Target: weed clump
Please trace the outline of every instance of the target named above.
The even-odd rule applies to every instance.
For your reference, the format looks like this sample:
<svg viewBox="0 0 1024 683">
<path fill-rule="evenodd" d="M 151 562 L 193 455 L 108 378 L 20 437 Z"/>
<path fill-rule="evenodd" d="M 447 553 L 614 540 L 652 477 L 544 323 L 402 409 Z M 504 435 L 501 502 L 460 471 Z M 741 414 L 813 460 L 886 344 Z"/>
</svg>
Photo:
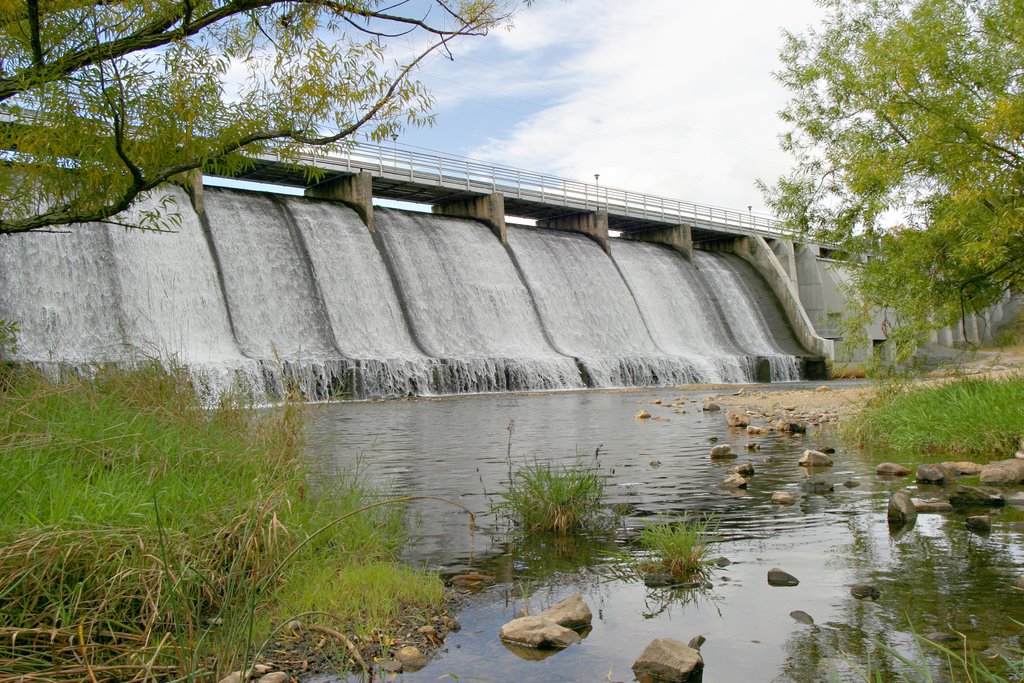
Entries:
<svg viewBox="0 0 1024 683">
<path fill-rule="evenodd" d="M 671 520 L 659 517 L 658 521 L 648 524 L 641 530 L 638 541 L 641 547 L 648 552 L 648 556 L 640 568 L 647 573 L 667 573 L 676 578 L 683 578 L 702 573 L 710 562 L 710 543 L 718 524 L 710 517 L 695 519 L 687 516 L 677 520 Z"/>
<path fill-rule="evenodd" d="M 495 506 L 498 511 L 507 513 L 518 527 L 529 533 L 540 533 L 551 532 L 564 536 L 571 532 L 596 529 L 603 525 L 605 518 L 603 501 L 604 495 L 604 479 L 593 469 L 577 463 L 569 467 L 561 464 L 554 468 L 550 463 L 534 462 L 522 467 L 512 474 L 507 491 L 502 493 L 500 502 Z"/>
</svg>

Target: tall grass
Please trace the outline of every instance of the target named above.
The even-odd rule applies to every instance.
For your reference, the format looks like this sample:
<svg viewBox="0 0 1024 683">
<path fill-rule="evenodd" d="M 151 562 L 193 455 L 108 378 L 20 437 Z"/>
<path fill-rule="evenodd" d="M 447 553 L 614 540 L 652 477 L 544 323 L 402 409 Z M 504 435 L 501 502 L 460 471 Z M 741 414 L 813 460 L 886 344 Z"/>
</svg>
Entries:
<svg viewBox="0 0 1024 683">
<path fill-rule="evenodd" d="M 978 456 L 998 459 L 1012 456 L 1024 434 L 1024 377 L 1002 379 L 965 378 L 930 386 L 912 386 L 903 391 L 882 397 L 870 404 L 847 424 L 846 431 L 851 438 L 866 446 L 885 446 L 908 451 L 965 456 Z"/>
<path fill-rule="evenodd" d="M 681 578 L 701 573 L 710 562 L 712 536 L 717 528 L 717 524 L 712 517 L 695 518 L 686 516 L 678 520 L 671 520 L 659 517 L 657 522 L 648 524 L 641 530 L 638 540 L 640 546 L 649 552 L 650 560 L 642 567 L 648 571 L 664 571 L 677 578 Z"/>
<path fill-rule="evenodd" d="M 507 491 L 500 494 L 501 500 L 496 506 L 496 510 L 508 513 L 521 529 L 530 533 L 553 532 L 564 536 L 572 531 L 583 531 L 601 526 L 605 521 L 603 500 L 604 494 L 604 479 L 593 469 L 577 463 L 569 467 L 561 464 L 554 468 L 550 463 L 535 462 L 520 468 L 512 474 Z"/>
<path fill-rule="evenodd" d="M 276 624 L 313 604 L 298 598 L 312 578 L 322 590 L 324 609 L 347 628 L 385 626 L 397 602 L 427 606 L 441 599 L 438 581 L 406 571 L 402 585 L 388 584 L 391 601 L 383 610 L 371 591 L 345 591 L 368 566 L 385 575 L 403 536 L 399 510 L 384 508 L 350 514 L 380 497 L 353 479 L 311 483 L 302 452 L 302 407 L 295 404 L 260 412 L 228 399 L 214 409 L 204 409 L 186 375 L 150 366 L 131 371 L 101 369 L 94 378 L 55 385 L 29 370 L 9 369 L 0 384 L 0 681 L 27 679 L 111 681 L 187 678 L 211 680 L 252 660 L 254 649 Z"/>
</svg>

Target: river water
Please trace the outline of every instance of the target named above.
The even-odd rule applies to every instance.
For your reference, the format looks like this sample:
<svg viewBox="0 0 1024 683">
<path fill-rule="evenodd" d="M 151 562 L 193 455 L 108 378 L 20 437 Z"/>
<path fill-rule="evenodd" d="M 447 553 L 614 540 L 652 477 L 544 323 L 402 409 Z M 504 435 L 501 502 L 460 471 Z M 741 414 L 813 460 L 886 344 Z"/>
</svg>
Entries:
<svg viewBox="0 0 1024 683">
<path fill-rule="evenodd" d="M 703 634 L 704 682 L 861 680 L 854 669 L 872 663 L 886 680 L 896 680 L 903 667 L 884 652 L 885 645 L 917 659 L 912 632 L 963 634 L 971 651 L 985 658 L 999 648 L 1017 647 L 1024 601 L 1012 584 L 1024 561 L 1020 515 L 1015 509 L 995 512 L 992 534 L 982 537 L 966 531 L 963 514 L 921 515 L 912 529 L 891 533 L 884 514 L 890 493 L 901 488 L 917 498 L 941 499 L 942 488 L 874 475 L 874 465 L 885 458 L 912 465 L 921 459 L 913 454 L 866 453 L 841 442 L 835 434 L 811 426 L 806 435 L 752 435 L 726 427 L 725 413 L 701 410 L 718 392 L 665 390 L 498 395 L 378 402 L 335 403 L 313 406 L 308 447 L 325 469 L 356 469 L 396 494 L 436 496 L 454 501 L 477 514 L 474 530 L 463 510 L 430 500 L 413 503 L 409 513 L 413 536 L 404 554 L 407 562 L 434 567 L 469 566 L 497 577 L 497 583 L 466 598 L 458 615 L 462 625 L 423 671 L 399 675 L 404 681 L 632 681 L 631 665 L 649 641 L 662 636 L 685 641 Z M 510 458 L 514 468 L 534 461 L 594 466 L 605 476 L 607 504 L 626 513 L 614 522 L 614 532 L 560 542 L 548 537 L 521 539 L 488 510 L 508 481 Z M 623 552 L 635 555 L 635 530 L 658 516 L 687 513 L 714 514 L 719 530 L 714 552 L 730 562 L 711 571 L 709 588 L 690 590 L 651 589 L 621 573 Z M 537 661 L 524 659 L 501 645 L 496 633 L 526 602 L 535 612 L 578 590 L 594 611 L 593 628 L 581 643 Z M 836 448 L 834 468 L 811 473 L 795 464 L 805 448 Z M 756 471 L 746 491 L 725 491 L 716 487 L 742 462 L 752 462 Z M 771 567 L 781 567 L 801 580 L 795 588 L 770 587 L 766 577 Z M 871 581 L 882 593 L 876 602 L 855 600 L 849 586 Z M 711 461 L 709 451 L 715 437 L 740 455 L 735 460 Z M 770 496 L 779 490 L 793 493 L 798 501 L 792 506 L 772 505 Z M 806 492 L 810 478 L 835 484 L 832 493 Z M 796 609 L 812 615 L 815 624 L 800 623 L 789 615 Z M 644 408 L 662 421 L 633 419 Z M 756 442 L 761 450 L 746 451 L 747 441 Z"/>
</svg>

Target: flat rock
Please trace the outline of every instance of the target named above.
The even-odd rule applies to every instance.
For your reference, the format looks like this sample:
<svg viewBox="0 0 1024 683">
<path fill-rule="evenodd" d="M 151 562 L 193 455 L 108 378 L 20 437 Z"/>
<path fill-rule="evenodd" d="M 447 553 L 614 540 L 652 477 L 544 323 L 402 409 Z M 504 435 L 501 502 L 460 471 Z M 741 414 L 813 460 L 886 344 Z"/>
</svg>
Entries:
<svg viewBox="0 0 1024 683">
<path fill-rule="evenodd" d="M 920 483 L 941 484 L 939 485 L 951 484 L 955 482 L 955 476 L 953 472 L 942 465 L 938 464 L 923 464 L 918 467 L 915 477 L 916 481 Z"/>
<path fill-rule="evenodd" d="M 580 593 L 575 593 L 543 611 L 538 615 L 563 627 L 571 629 L 580 629 L 591 624 L 592 620 L 592 612 Z"/>
<path fill-rule="evenodd" d="M 881 594 L 878 588 L 869 583 L 859 583 L 852 586 L 850 590 L 851 595 L 859 600 L 864 599 L 877 600 Z"/>
<path fill-rule="evenodd" d="M 1001 494 L 988 491 L 977 487 L 965 486 L 957 486 L 949 497 L 949 502 L 955 507 L 986 506 L 999 507 L 1004 506 L 1006 502 Z"/>
<path fill-rule="evenodd" d="M 772 495 L 771 503 L 781 505 L 790 505 L 795 503 L 795 497 L 791 494 L 787 492 L 777 492 Z"/>
<path fill-rule="evenodd" d="M 976 516 L 971 516 L 966 518 L 965 523 L 968 530 L 983 534 L 991 532 L 991 518 L 987 515 L 980 515 Z"/>
<path fill-rule="evenodd" d="M 799 622 L 805 624 L 809 625 L 813 625 L 814 621 L 812 617 L 807 613 L 801 610 L 795 610 L 790 613 L 790 617 Z"/>
<path fill-rule="evenodd" d="M 713 446 L 710 452 L 710 457 L 713 459 L 719 459 L 734 458 L 738 456 L 732 451 L 732 447 L 728 444 L 718 444 L 720 445 Z"/>
<path fill-rule="evenodd" d="M 802 456 L 798 463 L 800 466 L 811 467 L 828 467 L 833 465 L 833 460 L 826 454 L 812 449 L 808 449 L 804 451 Z"/>
<path fill-rule="evenodd" d="M 749 482 L 745 477 L 738 473 L 734 473 L 718 484 L 719 487 L 725 489 L 746 489 Z"/>
<path fill-rule="evenodd" d="M 878 465 L 875 469 L 876 474 L 892 476 L 906 476 L 911 473 L 911 469 L 899 464 L 890 462 L 886 462 Z"/>
<path fill-rule="evenodd" d="M 521 647 L 534 648 L 550 648 L 563 649 L 580 641 L 580 637 L 575 631 L 557 624 L 539 615 L 533 615 L 514 619 L 501 627 L 499 635 L 502 640 Z"/>
<path fill-rule="evenodd" d="M 1013 494 L 1006 498 L 1006 503 L 1012 506 L 1019 507 L 1024 506 L 1024 491 Z"/>
<path fill-rule="evenodd" d="M 916 519 L 918 512 L 908 494 L 902 491 L 897 491 L 892 494 L 888 502 L 887 515 L 888 521 L 895 524 L 904 524 L 912 522 Z"/>
<path fill-rule="evenodd" d="M 632 669 L 637 678 L 648 676 L 657 681 L 680 683 L 688 680 L 703 669 L 703 660 L 699 651 L 679 641 L 668 638 L 661 638 L 651 642 L 634 663 Z"/>
<path fill-rule="evenodd" d="M 980 474 L 983 467 L 981 464 L 968 461 L 951 461 L 942 463 L 943 465 L 957 474 L 963 476 L 974 476 Z"/>
<path fill-rule="evenodd" d="M 993 462 L 983 466 L 980 475 L 981 483 L 993 485 L 1010 484 L 1010 485 L 1024 483 L 1024 460 L 1015 459 L 1005 460 Z"/>
<path fill-rule="evenodd" d="M 702 635 L 697 635 L 692 638 L 688 643 L 688 647 L 693 648 L 691 649 L 699 650 L 706 641 L 706 638 Z"/>
<path fill-rule="evenodd" d="M 941 513 L 950 512 L 953 510 L 953 506 L 949 503 L 945 501 L 925 501 L 917 499 L 913 499 L 914 508 L 919 514 L 926 513 Z"/>
<path fill-rule="evenodd" d="M 799 580 L 792 575 L 777 567 L 772 567 L 768 573 L 768 584 L 774 586 L 796 586 L 799 584 Z"/>
</svg>

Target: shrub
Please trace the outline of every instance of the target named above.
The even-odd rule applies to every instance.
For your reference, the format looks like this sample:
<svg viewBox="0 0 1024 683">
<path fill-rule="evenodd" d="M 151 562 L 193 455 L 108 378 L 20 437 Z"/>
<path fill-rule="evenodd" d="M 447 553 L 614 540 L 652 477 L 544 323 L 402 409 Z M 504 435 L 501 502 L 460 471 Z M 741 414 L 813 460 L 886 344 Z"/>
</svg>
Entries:
<svg viewBox="0 0 1024 683">
<path fill-rule="evenodd" d="M 564 536 L 571 531 L 583 531 L 601 526 L 604 520 L 604 479 L 594 470 L 577 463 L 570 467 L 559 465 L 556 469 L 549 463 L 534 462 L 521 468 L 512 475 L 507 491 L 501 494 L 501 500 L 496 507 L 500 511 L 507 512 L 519 527 L 530 533 L 553 532 Z"/>
</svg>

